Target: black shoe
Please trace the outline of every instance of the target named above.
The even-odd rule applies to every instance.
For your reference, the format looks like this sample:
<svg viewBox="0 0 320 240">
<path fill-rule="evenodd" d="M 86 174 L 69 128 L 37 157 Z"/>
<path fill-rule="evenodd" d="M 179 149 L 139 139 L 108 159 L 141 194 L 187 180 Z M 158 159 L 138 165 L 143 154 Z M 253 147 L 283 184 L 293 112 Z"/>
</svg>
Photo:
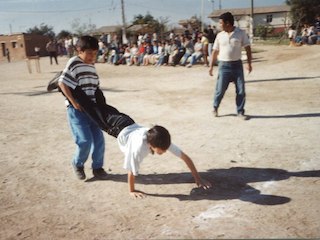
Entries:
<svg viewBox="0 0 320 240">
<path fill-rule="evenodd" d="M 238 113 L 238 117 L 243 120 L 249 120 L 249 117 L 246 115 L 240 113 L 239 115 Z"/>
<path fill-rule="evenodd" d="M 74 167 L 74 171 L 78 179 L 82 180 L 86 179 L 86 176 L 84 171 L 84 167 Z"/>
<path fill-rule="evenodd" d="M 93 173 L 94 177 L 96 177 L 98 179 L 104 180 L 108 178 L 108 175 L 103 168 L 99 168 L 97 169 L 93 169 Z"/>
<path fill-rule="evenodd" d="M 214 106 L 213 113 L 214 117 L 218 117 L 218 109 L 215 107 Z"/>
<path fill-rule="evenodd" d="M 58 72 L 49 82 L 47 87 L 47 91 L 50 92 L 56 89 L 59 89 L 58 82 L 60 75 L 61 77 L 62 71 Z"/>
</svg>

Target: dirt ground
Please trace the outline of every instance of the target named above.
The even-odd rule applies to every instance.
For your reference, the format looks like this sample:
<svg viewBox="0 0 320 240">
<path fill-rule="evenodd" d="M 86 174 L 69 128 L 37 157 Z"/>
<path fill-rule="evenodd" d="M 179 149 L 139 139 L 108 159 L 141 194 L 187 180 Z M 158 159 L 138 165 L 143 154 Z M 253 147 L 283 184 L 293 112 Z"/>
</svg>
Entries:
<svg viewBox="0 0 320 240">
<path fill-rule="evenodd" d="M 105 168 L 110 175 L 110 180 L 98 181 L 92 178 L 91 159 L 86 162 L 87 181 L 76 180 L 71 165 L 71 160 L 75 147 L 67 123 L 63 97 L 59 92 L 46 93 L 46 85 L 56 72 L 64 68 L 67 58 L 59 58 L 59 65 L 50 65 L 48 58 L 41 58 L 41 73 L 36 73 L 32 62 L 33 73 L 29 75 L 25 61 L 0 64 L 0 109 L 1 113 L 0 178 L 0 239 L 66 239 L 70 240 L 107 239 L 154 239 L 315 238 L 320 237 L 320 147 L 320 72 L 319 68 L 320 46 L 298 47 L 255 45 L 253 72 L 246 76 L 247 103 L 246 112 L 252 119 L 244 121 L 235 117 L 235 86 L 230 85 L 220 107 L 220 117 L 214 118 L 212 114 L 212 101 L 216 78 L 208 75 L 208 68 L 198 65 L 189 69 L 182 67 L 148 67 L 96 65 L 108 103 L 128 114 L 142 125 L 160 124 L 168 128 L 175 143 L 192 158 L 200 174 L 212 182 L 213 188 L 207 192 L 197 192 L 191 175 L 184 163 L 169 153 L 162 156 L 148 156 L 142 164 L 136 188 L 149 194 L 145 199 L 137 200 L 129 198 L 126 171 L 122 168 L 123 157 L 114 138 L 105 134 L 106 141 Z"/>
</svg>

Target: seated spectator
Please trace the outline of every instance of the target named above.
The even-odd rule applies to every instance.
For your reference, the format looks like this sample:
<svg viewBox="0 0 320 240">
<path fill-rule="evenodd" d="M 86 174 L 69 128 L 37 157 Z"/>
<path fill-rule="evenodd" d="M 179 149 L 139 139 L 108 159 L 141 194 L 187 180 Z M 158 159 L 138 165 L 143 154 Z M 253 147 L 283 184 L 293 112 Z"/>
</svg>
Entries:
<svg viewBox="0 0 320 240">
<path fill-rule="evenodd" d="M 137 46 L 137 44 L 133 44 L 133 45 L 130 50 L 130 65 L 138 65 L 139 50 Z"/>
<path fill-rule="evenodd" d="M 153 53 L 153 47 L 150 42 L 147 42 L 146 45 L 145 50 L 145 54 L 143 58 L 143 66 L 145 66 L 149 65 L 150 61 L 150 57 Z"/>
<path fill-rule="evenodd" d="M 201 42 L 201 37 L 198 37 L 197 41 L 194 46 L 194 48 L 195 52 L 191 55 L 191 59 L 189 64 L 185 67 L 191 68 L 203 55 L 203 44 Z"/>
<path fill-rule="evenodd" d="M 186 50 L 184 56 L 182 57 L 181 64 L 183 66 L 185 66 L 187 62 L 189 57 L 194 53 L 194 47 L 193 42 L 190 36 L 188 38 L 187 36 L 185 43 L 184 41 L 184 46 Z"/>
<path fill-rule="evenodd" d="M 156 63 L 155 61 L 155 66 L 159 66 L 163 65 L 165 57 L 165 42 L 161 42 L 158 48 L 158 53 L 155 59 Z"/>
<path fill-rule="evenodd" d="M 144 42 L 142 42 L 139 47 L 138 50 L 139 48 L 138 53 L 138 65 L 144 64 L 143 63 L 143 59 L 146 52 L 146 43 Z"/>
<path fill-rule="evenodd" d="M 157 56 L 158 58 L 158 47 L 159 49 L 158 42 L 155 40 L 153 40 L 152 43 L 153 52 L 149 57 L 149 63 L 154 65 L 156 62 Z"/>
<path fill-rule="evenodd" d="M 175 40 L 171 40 L 171 44 L 169 52 L 168 64 L 170 64 L 170 66 L 173 62 L 173 60 L 175 56 L 178 52 L 179 43 L 178 40 L 174 39 Z"/>
</svg>

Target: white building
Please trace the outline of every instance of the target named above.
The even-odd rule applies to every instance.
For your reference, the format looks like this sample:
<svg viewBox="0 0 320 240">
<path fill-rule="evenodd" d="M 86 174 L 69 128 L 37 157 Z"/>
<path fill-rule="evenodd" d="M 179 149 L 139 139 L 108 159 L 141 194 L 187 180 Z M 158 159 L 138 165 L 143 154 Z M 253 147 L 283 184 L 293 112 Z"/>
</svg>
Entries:
<svg viewBox="0 0 320 240">
<path fill-rule="evenodd" d="M 285 31 L 291 24 L 291 20 L 289 16 L 290 11 L 290 7 L 286 5 L 279 5 L 281 6 L 259 7 L 254 7 L 253 23 L 255 28 L 258 26 L 266 26 L 274 28 L 274 33 L 279 33 Z M 251 8 L 237 8 L 232 9 L 227 9 L 215 10 L 207 17 L 212 19 L 214 25 L 219 29 L 219 16 L 223 13 L 227 12 L 231 12 L 234 16 L 235 20 L 235 24 L 234 25 L 243 29 L 249 34 L 250 32 Z"/>
</svg>

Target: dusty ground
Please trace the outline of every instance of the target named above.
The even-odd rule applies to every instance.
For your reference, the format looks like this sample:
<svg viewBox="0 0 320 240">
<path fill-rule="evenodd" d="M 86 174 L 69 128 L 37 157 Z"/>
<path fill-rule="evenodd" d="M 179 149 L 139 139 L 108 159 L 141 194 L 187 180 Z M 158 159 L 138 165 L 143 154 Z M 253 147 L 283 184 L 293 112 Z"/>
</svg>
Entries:
<svg viewBox="0 0 320 240">
<path fill-rule="evenodd" d="M 129 197 L 125 171 L 122 167 L 122 155 L 114 139 L 106 135 L 107 148 L 105 156 L 105 168 L 110 174 L 110 181 L 95 181 L 92 177 L 89 158 L 86 165 L 87 181 L 80 181 L 75 178 L 70 162 L 74 149 L 74 145 L 67 124 L 63 98 L 60 93 L 46 93 L 46 85 L 50 78 L 64 67 L 67 58 L 59 58 L 60 65 L 50 66 L 48 57 L 41 59 L 41 73 L 28 73 L 25 62 L 0 63 L 0 109 L 1 113 L 0 172 L 0 239 L 158 239 L 265 238 L 320 238 L 319 205 L 320 191 L 320 73 L 319 68 L 320 46 L 294 48 L 262 46 L 253 47 L 265 51 L 254 54 L 253 72 L 246 77 L 247 102 L 246 109 L 251 118 L 248 122 L 235 118 L 234 86 L 230 86 L 220 108 L 221 117 L 213 118 L 211 111 L 213 91 L 217 77 L 208 76 L 208 69 L 199 65 L 189 69 L 181 67 L 144 67 L 112 66 L 105 64 L 96 64 L 101 80 L 101 85 L 109 103 L 131 116 L 141 125 L 162 124 L 170 130 L 175 143 L 191 156 L 202 176 L 212 181 L 214 188 L 206 194 L 191 191 L 195 186 L 185 164 L 169 153 L 162 156 L 150 156 L 144 160 L 136 188 L 149 194 L 147 198 L 135 201 Z"/>
</svg>

